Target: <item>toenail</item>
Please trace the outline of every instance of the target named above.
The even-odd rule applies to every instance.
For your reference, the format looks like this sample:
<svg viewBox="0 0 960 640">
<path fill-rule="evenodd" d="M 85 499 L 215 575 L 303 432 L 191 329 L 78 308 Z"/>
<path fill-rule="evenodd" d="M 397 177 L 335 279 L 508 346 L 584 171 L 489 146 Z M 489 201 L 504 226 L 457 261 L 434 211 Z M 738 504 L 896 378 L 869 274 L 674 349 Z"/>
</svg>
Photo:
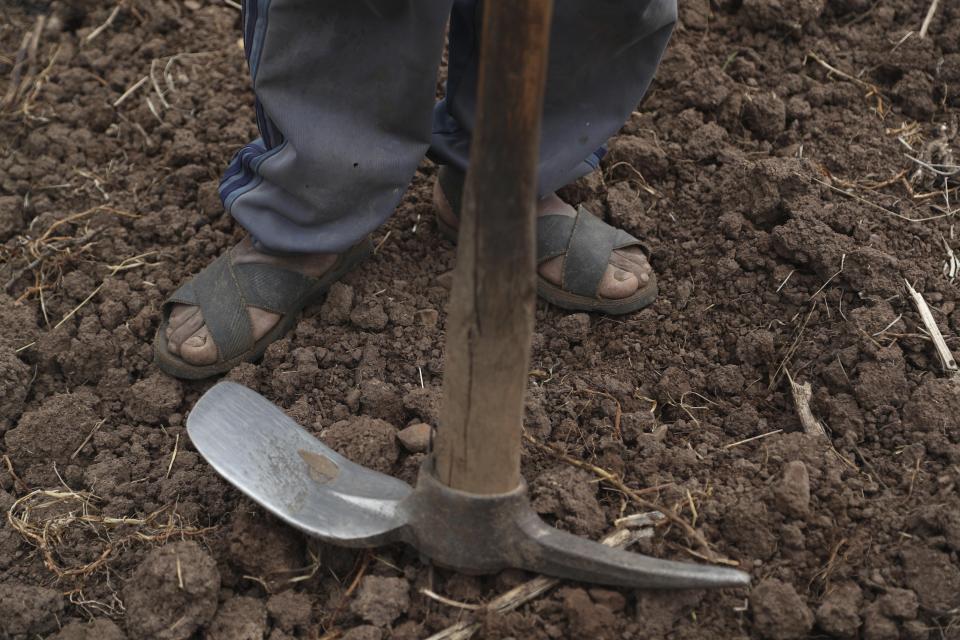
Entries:
<svg viewBox="0 0 960 640">
<path fill-rule="evenodd" d="M 628 279 L 630 274 L 627 272 L 622 270 L 618 270 L 614 272 L 614 277 L 618 282 L 622 282 Z"/>
<path fill-rule="evenodd" d="M 196 348 L 204 346 L 206 341 L 204 337 L 198 336 L 192 336 L 184 342 L 185 346 Z"/>
</svg>

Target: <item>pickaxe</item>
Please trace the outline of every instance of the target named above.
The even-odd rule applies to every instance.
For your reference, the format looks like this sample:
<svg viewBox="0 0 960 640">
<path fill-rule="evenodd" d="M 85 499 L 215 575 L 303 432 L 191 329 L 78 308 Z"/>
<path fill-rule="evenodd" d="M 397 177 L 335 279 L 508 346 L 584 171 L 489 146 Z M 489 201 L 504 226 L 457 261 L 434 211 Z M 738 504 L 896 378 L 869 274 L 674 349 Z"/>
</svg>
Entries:
<svg viewBox="0 0 960 640">
<path fill-rule="evenodd" d="M 476 122 L 460 220 L 459 247 L 447 323 L 443 405 L 434 452 L 425 459 L 415 489 L 397 479 L 350 462 L 302 429 L 270 402 L 243 386 L 223 381 L 204 394 L 187 419 L 188 431 L 196 448 L 222 476 L 283 521 L 327 542 L 348 547 L 369 547 L 402 540 L 435 563 L 468 573 L 488 573 L 511 567 L 582 581 L 639 588 L 694 588 L 748 585 L 749 575 L 729 568 L 662 560 L 609 547 L 560 531 L 542 521 L 530 506 L 520 468 L 522 420 L 535 309 L 535 256 L 534 219 L 539 141 L 552 0 L 512 0 L 508 2 L 485 2 Z"/>
</svg>

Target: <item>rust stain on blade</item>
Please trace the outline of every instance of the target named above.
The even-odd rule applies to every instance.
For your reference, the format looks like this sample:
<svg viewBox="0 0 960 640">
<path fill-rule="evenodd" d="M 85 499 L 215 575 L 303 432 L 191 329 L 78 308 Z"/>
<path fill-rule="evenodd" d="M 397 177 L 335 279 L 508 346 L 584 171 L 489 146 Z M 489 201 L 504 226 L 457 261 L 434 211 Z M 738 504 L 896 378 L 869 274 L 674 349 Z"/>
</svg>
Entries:
<svg viewBox="0 0 960 640">
<path fill-rule="evenodd" d="M 331 482 L 336 479 L 339 474 L 339 468 L 337 464 L 324 455 L 302 449 L 297 452 L 307 465 L 310 477 L 316 481 L 325 484 Z"/>
</svg>

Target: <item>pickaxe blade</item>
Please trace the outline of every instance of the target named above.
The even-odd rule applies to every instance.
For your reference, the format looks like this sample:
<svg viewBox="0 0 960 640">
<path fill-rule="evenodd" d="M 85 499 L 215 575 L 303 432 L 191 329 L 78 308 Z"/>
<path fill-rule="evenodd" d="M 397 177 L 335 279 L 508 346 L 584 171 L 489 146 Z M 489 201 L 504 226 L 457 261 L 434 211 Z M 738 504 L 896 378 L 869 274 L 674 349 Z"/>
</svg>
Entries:
<svg viewBox="0 0 960 640">
<path fill-rule="evenodd" d="M 750 576 L 735 569 L 662 560 L 607 547 L 558 530 L 543 522 L 529 505 L 525 483 L 505 494 L 477 495 L 449 489 L 433 475 L 432 458 L 426 458 L 415 490 L 397 479 L 352 463 L 320 442 L 262 396 L 238 384 L 223 381 L 205 393 L 187 419 L 187 429 L 196 448 L 221 475 L 262 506 L 290 524 L 325 541 L 346 547 L 370 547 L 398 541 L 407 542 L 436 563 L 469 573 L 491 573 L 511 566 L 563 578 L 636 588 L 700 588 L 748 585 Z"/>
<path fill-rule="evenodd" d="M 204 394 L 188 417 L 187 430 L 194 445 L 216 471 L 249 497 L 289 524 L 330 543 L 350 547 L 372 547 L 398 539 L 398 531 L 405 524 L 396 507 L 413 489 L 400 480 L 355 464 L 329 448 L 294 422 L 283 411 L 255 392 L 241 385 L 226 381 L 219 383 Z"/>
</svg>

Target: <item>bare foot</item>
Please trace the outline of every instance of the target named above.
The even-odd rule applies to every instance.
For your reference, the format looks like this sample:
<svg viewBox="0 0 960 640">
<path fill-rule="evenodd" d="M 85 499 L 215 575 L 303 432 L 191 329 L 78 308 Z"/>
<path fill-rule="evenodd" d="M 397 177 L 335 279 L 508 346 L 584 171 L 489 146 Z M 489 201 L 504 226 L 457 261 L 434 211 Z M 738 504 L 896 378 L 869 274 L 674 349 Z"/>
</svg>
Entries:
<svg viewBox="0 0 960 640">
<path fill-rule="evenodd" d="M 653 271 L 643 250 L 637 245 L 614 251 L 611 255 L 608 266 L 598 288 L 598 296 L 609 299 L 622 299 L 631 296 L 650 281 Z M 555 194 L 551 194 L 537 202 L 537 215 L 563 215 L 571 217 L 576 216 L 576 210 L 562 200 Z M 563 256 L 557 256 L 538 265 L 538 273 L 553 285 L 560 286 L 563 272 Z M 459 222 L 438 182 L 435 183 L 433 196 L 442 220 L 449 225 L 456 228 Z"/>
<path fill-rule="evenodd" d="M 191 305 L 175 304 L 171 310 L 165 335 L 169 351 L 191 365 L 200 366 L 214 364 L 218 358 L 218 349 L 205 325 L 200 308 Z M 319 277 L 331 268 L 337 259 L 337 254 L 301 254 L 285 256 L 268 255 L 255 249 L 249 236 L 232 249 L 233 264 L 251 263 L 270 264 L 301 273 L 313 277 Z M 248 310 L 253 331 L 253 340 L 258 340 L 273 328 L 282 317 L 278 314 L 251 306 Z"/>
</svg>

